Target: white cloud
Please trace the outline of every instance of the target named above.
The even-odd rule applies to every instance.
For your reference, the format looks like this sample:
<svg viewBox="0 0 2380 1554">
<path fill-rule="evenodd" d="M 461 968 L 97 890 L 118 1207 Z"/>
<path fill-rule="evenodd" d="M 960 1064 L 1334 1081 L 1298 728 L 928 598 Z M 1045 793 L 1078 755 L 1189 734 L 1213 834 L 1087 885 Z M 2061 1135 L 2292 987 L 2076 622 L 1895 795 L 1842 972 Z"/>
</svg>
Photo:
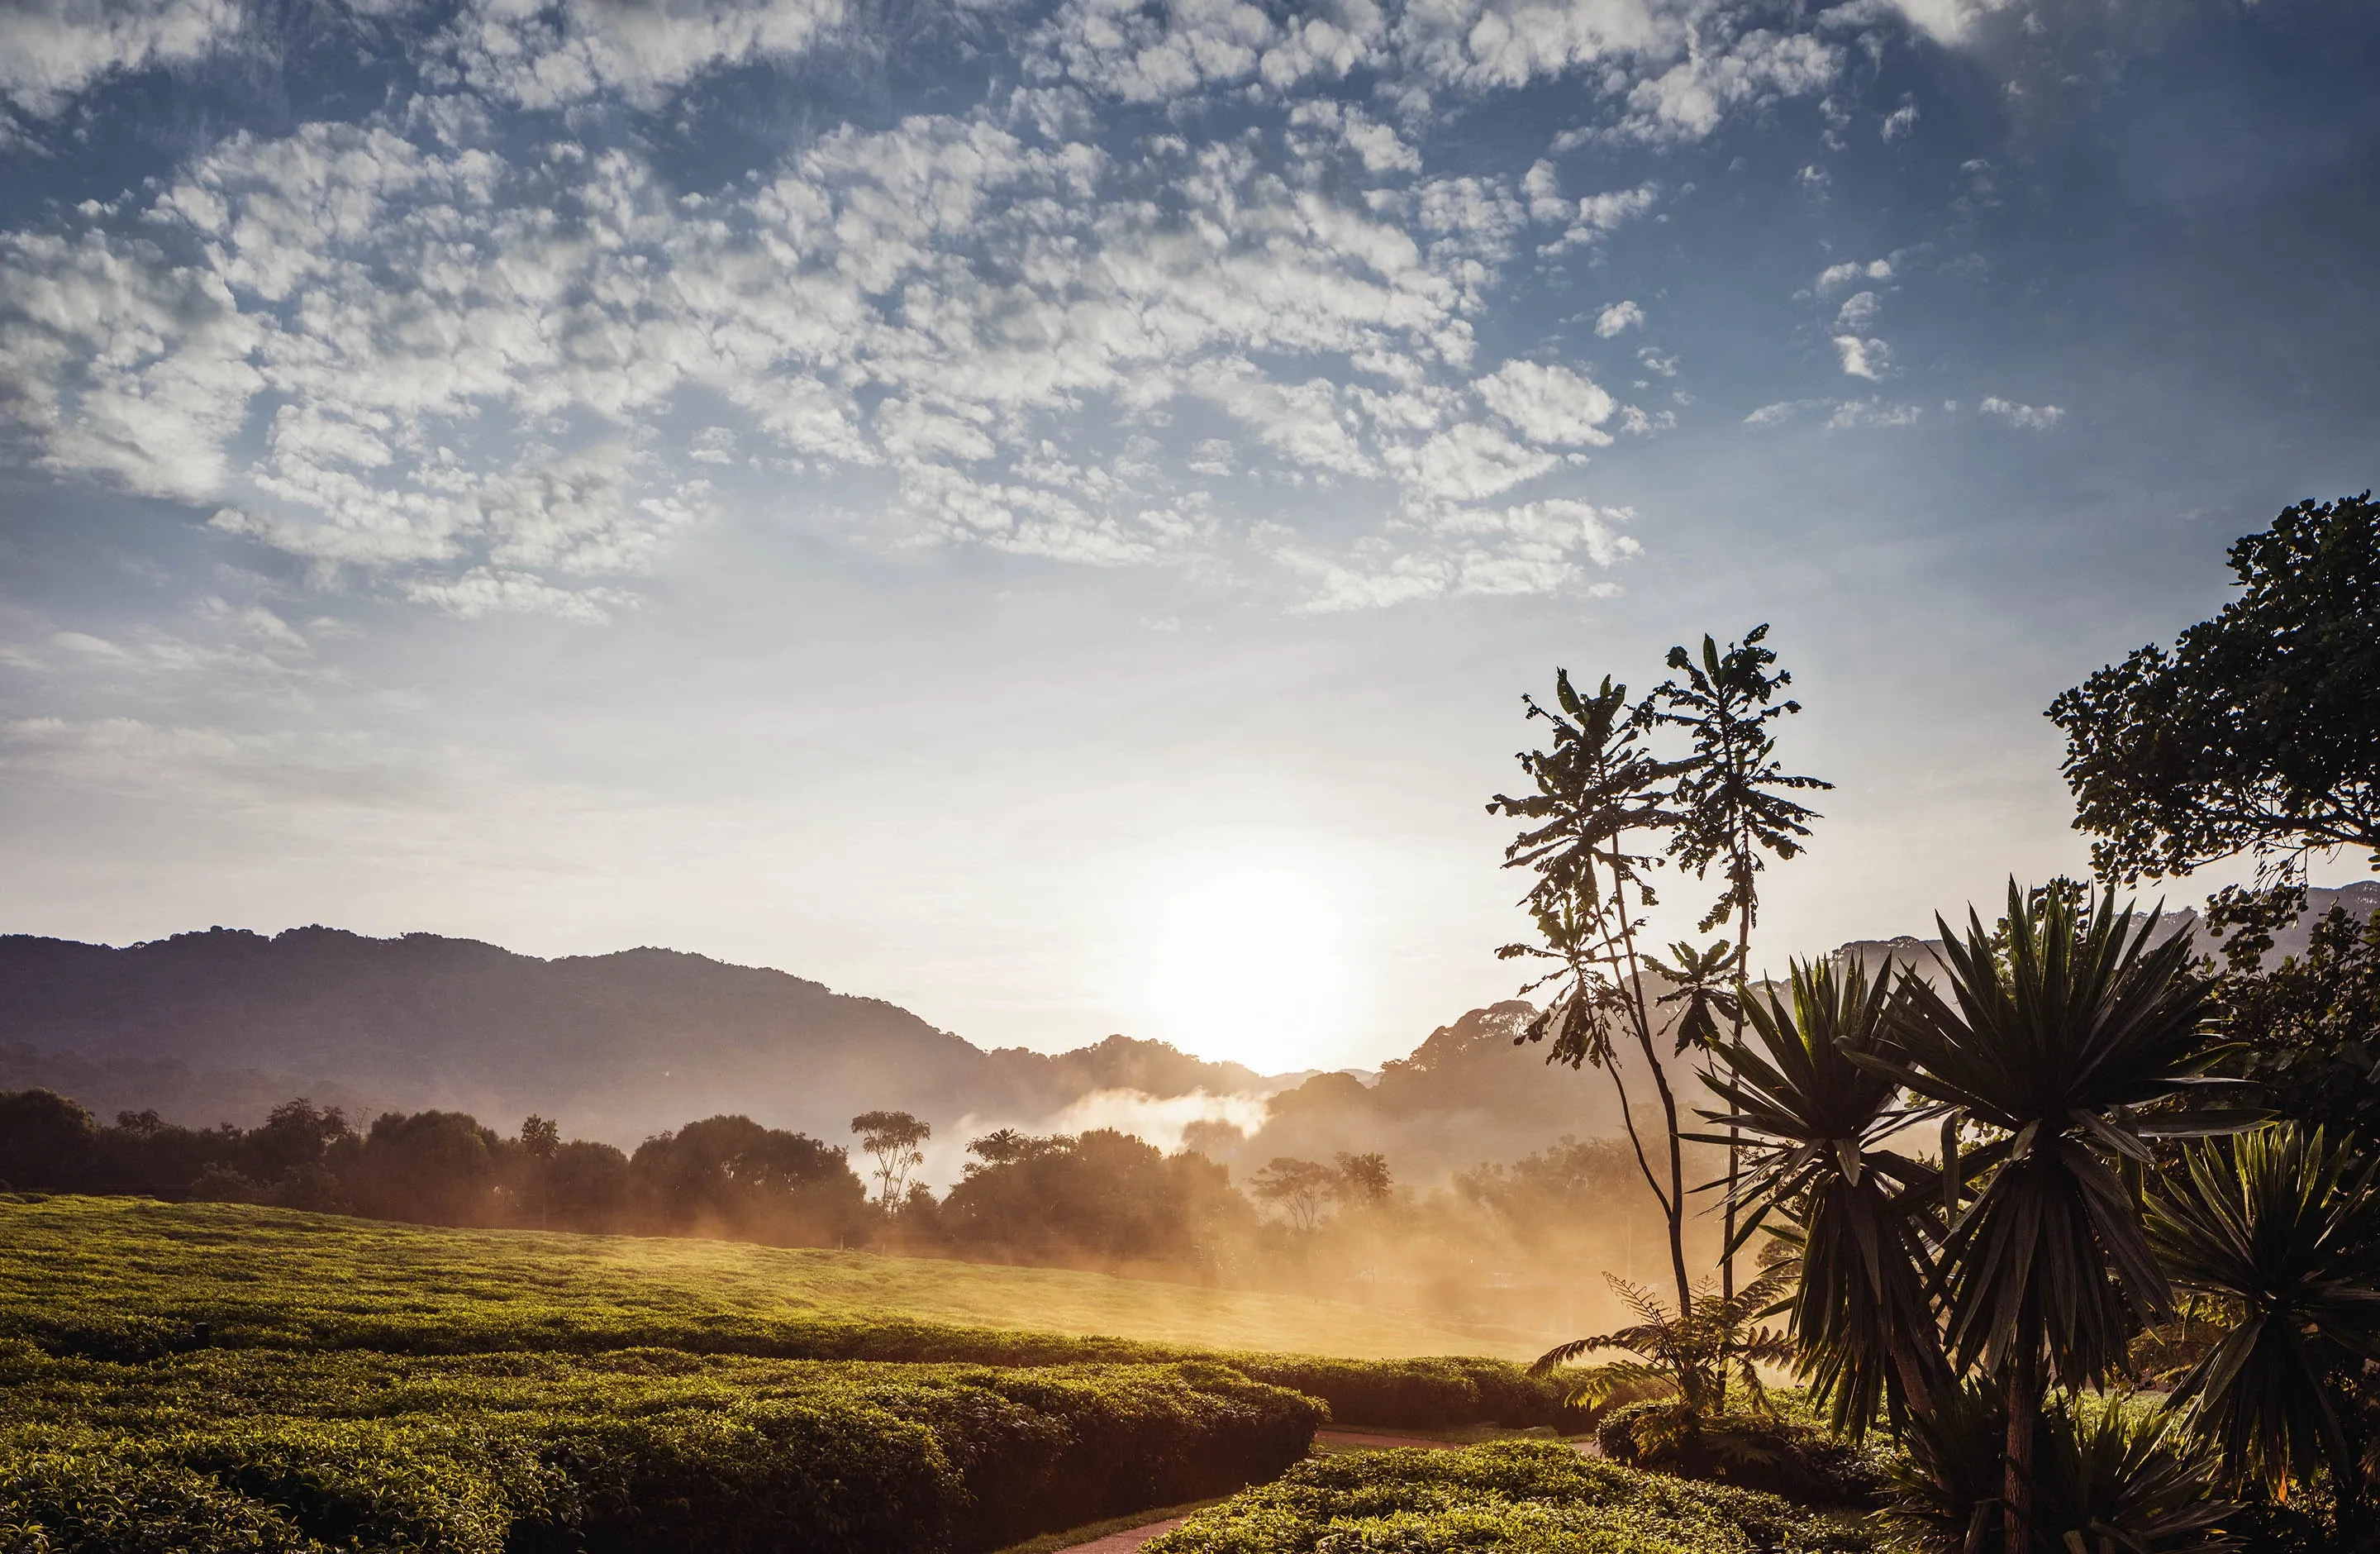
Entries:
<svg viewBox="0 0 2380 1554">
<path fill-rule="evenodd" d="M 242 312 L 224 279 L 202 267 L 175 263 L 152 242 L 87 233 L 78 237 L 20 233 L 0 235 L 0 410 L 38 440 L 41 461 L 54 470 L 98 473 L 140 493 L 199 502 L 215 495 L 225 484 L 228 462 L 225 445 L 264 380 L 250 358 L 267 332 L 263 322 Z"/>
<path fill-rule="evenodd" d="M 1817 295 L 1824 296 L 1834 290 L 1863 279 L 1884 281 L 1893 279 L 1895 270 L 1889 260 L 1880 259 L 1863 263 L 1848 261 L 1829 266 L 1821 272 L 1814 285 Z"/>
<path fill-rule="evenodd" d="M 1577 591 L 1598 597 L 1618 591 L 1609 581 L 1588 581 L 1594 573 L 1610 569 L 1640 550 L 1636 541 L 1617 531 L 1634 513 L 1565 498 L 1508 507 L 1451 509 L 1431 521 L 1422 544 L 1395 552 L 1372 542 L 1336 558 L 1289 546 L 1276 552 L 1276 559 L 1312 580 L 1315 591 L 1302 608 L 1305 613 L 1323 613 L 1390 607 L 1439 597 L 1539 595 Z"/>
<path fill-rule="evenodd" d="M 1840 55 L 1833 46 L 1809 35 L 1753 30 L 1715 51 L 1697 46 L 1661 74 L 1637 82 L 1626 94 L 1627 112 L 1615 130 L 1622 138 L 1653 143 L 1676 143 L 1699 140 L 1710 135 L 1728 115 L 1786 98 L 1821 92 L 1840 70 Z"/>
<path fill-rule="evenodd" d="M 1870 328 L 1881 311 L 1881 299 L 1874 291 L 1861 291 L 1847 298 L 1839 309 L 1835 322 L 1836 329 L 1856 334 Z"/>
<path fill-rule="evenodd" d="M 1838 334 L 1832 338 L 1840 356 L 1842 370 L 1848 375 L 1876 381 L 1881 380 L 1890 370 L 1890 350 L 1888 344 L 1880 339 L 1861 337 L 1854 334 Z"/>
<path fill-rule="evenodd" d="M 492 134 L 451 96 L 412 114 L 226 138 L 145 192 L 0 237 L 0 411 L 25 455 L 56 472 L 195 504 L 217 528 L 460 616 L 519 611 L 599 620 L 633 597 L 598 580 L 637 577 L 692 523 L 729 505 L 709 485 L 790 473 L 799 517 L 874 544 L 973 544 L 1098 565 L 1184 564 L 1231 525 L 1199 482 L 1231 478 L 1240 493 L 1372 481 L 1385 550 L 1356 572 L 1459 593 L 1548 560 L 1548 504 L 1509 509 L 1491 556 L 1429 527 L 1580 462 L 1618 426 L 1650 431 L 1671 415 L 1620 406 L 1583 370 L 1514 360 L 1485 372 L 1475 332 L 1533 219 L 1590 244 L 1656 209 L 1655 183 L 1569 200 L 1551 165 L 1427 177 L 1412 127 L 1318 101 L 1204 144 L 1161 130 L 1138 145 L 1089 139 L 1084 91 L 1179 92 L 1184 80 L 1264 91 L 1384 60 L 1439 59 L 1454 89 L 1599 61 L 1693 55 L 1669 11 L 1597 19 L 1521 7 L 1474 38 L 1363 0 L 1289 19 L 1206 0 L 1156 6 L 1075 5 L 1037 59 L 1078 87 L 816 137 L 756 179 L 701 193 L 670 186 L 640 151 L 579 144 L 565 115 L 541 140 Z M 614 93 L 649 106 L 704 69 L 815 48 L 843 23 L 835 1 L 473 0 L 443 39 L 461 86 L 533 107 Z M 1604 339 L 1645 323 L 1628 300 L 1597 316 Z M 1714 61 L 1768 48 L 1749 34 L 1714 46 Z M 1596 552 L 1578 528 L 1560 552 Z"/>
<path fill-rule="evenodd" d="M 236 0 L 9 0 L 0 6 L 0 99 L 36 117 L 55 114 L 75 94 L 112 74 L 197 60 L 227 38 L 241 26 L 241 10 Z"/>
<path fill-rule="evenodd" d="M 1548 255 L 1592 246 L 1627 224 L 1649 212 L 1658 201 L 1659 186 L 1649 181 L 1633 189 L 1607 192 L 1583 198 L 1568 218 L 1571 224 L 1560 240 L 1541 250 Z"/>
<path fill-rule="evenodd" d="M 631 597 L 608 589 L 572 589 L 555 587 L 527 572 L 480 567 L 454 578 L 419 577 L 405 579 L 400 588 L 407 599 L 431 604 L 467 620 L 500 613 L 542 614 L 586 624 L 601 624 L 609 620 L 613 610 L 634 604 Z"/>
<path fill-rule="evenodd" d="M 671 91 L 716 67 L 797 55 L 824 38 L 845 18 L 841 0 L 478 0 L 456 17 L 448 41 L 454 68 L 471 88 L 528 108 L 556 108 L 613 91 L 642 106 L 659 107 Z"/>
<path fill-rule="evenodd" d="M 1475 422 L 1463 422 L 1415 447 L 1392 446 L 1386 451 L 1385 462 L 1410 495 L 1431 504 L 1471 503 L 1491 497 L 1555 468 L 1559 456 L 1518 442 L 1498 429 Z"/>
<path fill-rule="evenodd" d="M 2036 407 L 2010 401 L 1995 396 L 1985 396 L 1977 407 L 1981 413 L 1999 419 L 2017 428 L 2034 431 L 2046 431 L 2056 426 L 2064 418 L 2065 410 L 2056 406 Z"/>
<path fill-rule="evenodd" d="M 1762 428 L 1783 426 L 1811 413 L 1827 412 L 1824 430 L 1836 431 L 1905 427 L 1916 423 L 1924 415 L 1921 407 L 1909 405 L 1886 406 L 1876 400 L 1832 400 L 1813 398 L 1774 402 L 1758 407 L 1743 418 L 1746 425 Z"/>
<path fill-rule="evenodd" d="M 1910 26 L 1937 44 L 1957 45 L 1971 42 L 1981 20 L 2010 7 L 2016 0 L 1885 0 L 1891 10 L 1900 14 Z"/>
<path fill-rule="evenodd" d="M 1881 139 L 1888 144 L 1906 139 L 1913 133 L 1919 118 L 1919 111 L 1914 102 L 1905 102 L 1883 120 L 1880 129 Z"/>
<path fill-rule="evenodd" d="M 1642 328 L 1645 322 L 1645 314 L 1639 306 L 1631 299 L 1605 307 L 1597 317 L 1595 331 L 1598 338 L 1612 338 L 1631 328 Z"/>
<path fill-rule="evenodd" d="M 1923 410 L 1919 407 L 1908 405 L 1886 406 L 1875 400 L 1862 401 L 1845 400 L 1836 406 L 1825 426 L 1829 431 L 1900 428 L 1914 424 L 1922 418 Z"/>
<path fill-rule="evenodd" d="M 1784 424 L 1818 402 L 1803 400 L 1774 402 L 1758 407 L 1744 418 L 1744 424 L 1765 428 Z"/>
<path fill-rule="evenodd" d="M 1587 377 L 1565 368 L 1517 360 L 1507 363 L 1495 373 L 1477 381 L 1474 387 L 1488 408 L 1522 435 L 1537 443 L 1562 445 L 1608 445 L 1612 438 L 1599 428 L 1611 417 L 1615 407 L 1611 395 Z"/>
</svg>

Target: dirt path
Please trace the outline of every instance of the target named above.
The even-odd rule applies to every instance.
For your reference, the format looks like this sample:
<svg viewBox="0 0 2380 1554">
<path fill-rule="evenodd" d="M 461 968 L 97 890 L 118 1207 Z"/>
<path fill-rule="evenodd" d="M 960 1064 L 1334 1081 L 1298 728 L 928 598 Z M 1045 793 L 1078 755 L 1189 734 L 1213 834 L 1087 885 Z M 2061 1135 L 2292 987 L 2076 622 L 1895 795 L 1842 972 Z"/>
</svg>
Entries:
<svg viewBox="0 0 2380 1554">
<path fill-rule="evenodd" d="M 1138 1527 L 1106 1535 L 1088 1543 L 1071 1547 L 1064 1554 L 1130 1554 L 1156 1537 L 1180 1527 L 1189 1518 L 1177 1516 Z"/>
<path fill-rule="evenodd" d="M 1318 1430 L 1314 1438 L 1315 1447 L 1340 1450 L 1364 1450 L 1414 1448 L 1439 1451 L 1461 1450 L 1463 1443 L 1415 1437 L 1335 1429 Z M 1188 1517 L 1177 1516 L 1125 1530 L 1111 1533 L 1084 1544 L 1070 1546 L 1063 1554 L 1131 1554 L 1157 1537 L 1182 1526 Z"/>
</svg>

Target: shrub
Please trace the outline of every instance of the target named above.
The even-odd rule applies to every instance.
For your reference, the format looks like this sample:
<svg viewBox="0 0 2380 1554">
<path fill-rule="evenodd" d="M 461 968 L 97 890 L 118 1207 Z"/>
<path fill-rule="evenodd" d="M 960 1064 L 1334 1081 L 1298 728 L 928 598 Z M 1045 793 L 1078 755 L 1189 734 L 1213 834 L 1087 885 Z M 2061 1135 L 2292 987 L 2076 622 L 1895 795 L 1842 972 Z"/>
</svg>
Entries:
<svg viewBox="0 0 2380 1554">
<path fill-rule="evenodd" d="M 1315 1402 L 1210 1365 L 994 1370 L 984 1367 L 806 1364 L 648 1352 L 584 1357 L 520 1354 L 451 1359 L 212 1352 L 137 1366 L 42 1357 L 27 1346 L 0 1343 L 0 1459 L 17 1465 L 0 1485 L 0 1549 L 21 1551 L 409 1549 L 430 1554 L 662 1554 L 662 1550 L 974 1551 L 1147 1506 L 1211 1497 L 1276 1473 L 1303 1455 L 1323 1411 Z"/>
<path fill-rule="evenodd" d="M 1745 1411 L 1701 1414 L 1675 1402 L 1656 1400 L 1627 1405 L 1608 1415 L 1597 1427 L 1597 1439 L 1605 1456 L 1612 1461 L 1685 1478 L 1723 1483 L 1770 1493 L 1810 1506 L 1872 1505 L 1884 1484 L 1880 1465 L 1860 1448 L 1801 1420 L 1774 1414 Z"/>
<path fill-rule="evenodd" d="M 2082 1539 L 2149 1554 L 2237 1548 L 2216 1529 L 2239 1523 L 2239 1508 L 2213 1497 L 2218 1472 L 2212 1453 L 2177 1430 L 2175 1416 L 2161 1408 L 2120 1399 L 2068 1399 L 2043 1412 L 2034 1430 L 2035 1519 L 2046 1545 Z M 2007 1414 L 1994 1394 L 1971 1383 L 1945 1398 L 1933 1417 L 1912 1424 L 1905 1459 L 1893 1468 L 1893 1493 L 1884 1513 L 1900 1546 L 1922 1554 L 1999 1554 L 2005 1541 L 2000 1505 Z"/>
<path fill-rule="evenodd" d="M 1689 1482 L 1579 1457 L 1571 1448 L 1546 1442 L 1504 1442 L 1457 1451 L 1401 1451 L 1348 1454 L 1309 1461 L 1273 1483 L 1242 1493 L 1146 1547 L 1148 1554 L 1364 1554 L 1367 1551 L 1508 1550 L 1527 1554 L 1847 1554 L 1868 1548 L 1864 1536 L 1808 1514 L 1772 1496 Z"/>
</svg>

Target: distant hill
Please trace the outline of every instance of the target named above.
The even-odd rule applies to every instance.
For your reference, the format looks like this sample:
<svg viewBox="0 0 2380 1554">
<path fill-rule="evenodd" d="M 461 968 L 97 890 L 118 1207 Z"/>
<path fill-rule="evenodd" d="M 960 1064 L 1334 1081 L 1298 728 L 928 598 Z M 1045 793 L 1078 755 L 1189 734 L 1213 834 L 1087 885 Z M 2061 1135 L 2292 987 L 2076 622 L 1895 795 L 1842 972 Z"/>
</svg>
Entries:
<svg viewBox="0 0 2380 1554">
<path fill-rule="evenodd" d="M 2293 925 L 2276 933 L 2273 946 L 2265 958 L 2267 965 L 2304 952 L 2310 941 L 2312 922 L 2336 905 L 2345 906 L 2351 916 L 2367 919 L 2380 909 L 2380 880 L 2359 880 L 2340 888 L 2309 888 L 2306 911 Z M 1888 941 L 1852 941 L 1834 953 L 1837 959 L 1855 959 L 1872 973 L 1887 960 L 1912 966 L 1930 976 L 1941 941 L 1901 936 Z M 2191 934 L 2196 952 L 2216 953 L 2219 944 L 2203 927 L 2200 912 L 2191 907 L 2165 912 L 2160 919 L 2159 940 L 2175 931 Z M 1964 932 L 1964 922 L 1952 922 L 1954 931 Z M 2153 896 L 2143 906 L 2154 905 Z"/>
<path fill-rule="evenodd" d="M 382 941 L 319 926 L 267 935 L 219 929 L 119 949 L 23 935 L 0 938 L 0 1087 L 43 1083 L 102 1111 L 152 1106 L 174 1121 L 255 1121 L 273 1103 L 300 1093 L 366 1114 L 385 1107 L 464 1109 L 505 1127 L 530 1111 L 558 1117 L 570 1133 L 626 1143 L 698 1117 L 733 1111 L 840 1141 L 854 1112 L 876 1107 L 903 1108 L 941 1122 L 968 1113 L 1027 1119 L 1049 1115 L 1092 1090 L 1129 1087 L 1160 1096 L 1269 1089 L 1263 1077 L 1238 1064 L 1205 1062 L 1163 1044 L 1119 1037 L 1056 1057 L 1015 1048 L 988 1052 L 888 1002 L 838 993 L 801 977 L 656 948 L 546 961 L 476 941 L 418 934 Z"/>
<path fill-rule="evenodd" d="M 530 1111 L 556 1118 L 567 1134 L 632 1146 L 648 1135 L 724 1111 L 844 1143 L 850 1116 L 878 1107 L 911 1110 L 937 1126 L 934 1174 L 953 1178 L 965 1138 L 1005 1124 L 1040 1131 L 1112 1124 L 1192 1144 L 1244 1173 L 1280 1155 L 1328 1160 L 1338 1150 L 1385 1152 L 1402 1181 L 1426 1183 L 1484 1160 L 1511 1160 L 1560 1138 L 1618 1132 L 1620 1116 L 1602 1075 L 1546 1067 L 1543 1048 L 1512 1043 L 1533 1009 L 1517 1000 L 1469 1012 L 1368 1079 L 1345 1072 L 1268 1076 L 1123 1035 L 1054 1056 L 1019 1049 L 983 1050 L 885 1001 L 843 994 L 797 977 L 656 948 L 543 961 L 480 942 L 420 934 L 382 941 L 322 927 L 269 936 L 220 929 L 120 949 L 27 936 L 0 937 L 0 1089 L 42 1086 L 73 1096 L 102 1115 L 152 1107 L 174 1122 L 255 1123 L 272 1105 L 299 1094 L 365 1119 L 383 1109 L 466 1111 L 507 1130 Z M 1928 965 L 1932 941 L 1908 938 L 1847 943 L 1838 955 Z M 1148 1104 L 1199 1094 L 1230 1098 L 1247 1132 Z M 2312 892 L 2311 909 L 2380 910 L 2380 880 Z M 2279 939 L 2276 955 L 2304 947 L 2303 924 Z M 2199 932 L 2196 913 L 2169 914 L 2175 931 Z"/>
</svg>

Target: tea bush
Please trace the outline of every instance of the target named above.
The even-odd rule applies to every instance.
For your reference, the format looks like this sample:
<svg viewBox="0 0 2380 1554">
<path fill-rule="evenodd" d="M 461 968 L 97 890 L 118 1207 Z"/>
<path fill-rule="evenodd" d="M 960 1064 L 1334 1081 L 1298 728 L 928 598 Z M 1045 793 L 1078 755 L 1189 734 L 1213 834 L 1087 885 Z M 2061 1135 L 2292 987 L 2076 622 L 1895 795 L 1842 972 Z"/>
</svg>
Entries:
<svg viewBox="0 0 2380 1554">
<path fill-rule="evenodd" d="M 141 1365 L 46 1357 L 18 1342 L 0 1354 L 0 1547 L 14 1554 L 52 1551 L 406 1549 L 454 1554 L 658 1554 L 663 1550 L 974 1551 L 1147 1506 L 1209 1497 L 1274 1474 L 1304 1454 L 1322 1408 L 1215 1365 L 1041 1368 L 807 1364 L 636 1351 L 590 1358 L 518 1354 L 455 1359 L 221 1351 Z"/>
<path fill-rule="evenodd" d="M 1457 1451 L 1399 1451 L 1340 1455 L 1308 1461 L 1277 1481 L 1243 1492 L 1147 1546 L 1146 1554 L 1447 1554 L 1459 1550 L 1496 1550 L 1502 1554 L 1860 1554 L 1871 1547 L 1866 1535 L 1852 1524 L 1803 1511 L 1774 1496 L 1682 1480 L 1582 1458 L 1565 1445 L 1504 1441 Z"/>
<path fill-rule="evenodd" d="M 975 1298 L 987 1277 L 1020 1271 L 906 1259 L 535 1232 L 437 1231 L 252 1208 L 64 1198 L 0 1204 L 0 1339 L 23 1338 L 48 1354 L 135 1363 L 224 1348 L 458 1355 L 518 1351 L 593 1354 L 639 1348 L 795 1360 L 1037 1366 L 1220 1360 L 1250 1378 L 1320 1397 L 1341 1424 L 1423 1428 L 1568 1423 L 1558 1387 L 1509 1362 L 1475 1357 L 1359 1360 L 967 1325 L 838 1304 L 867 1283 L 946 1284 Z M 1089 1285 L 1098 1293 L 1201 1303 L 1219 1293 L 1109 1281 Z M 1015 1302 L 1040 1314 L 1043 1293 L 1078 1286 L 1029 1275 Z M 1095 1322 L 1101 1311 L 1067 1313 Z"/>
</svg>

